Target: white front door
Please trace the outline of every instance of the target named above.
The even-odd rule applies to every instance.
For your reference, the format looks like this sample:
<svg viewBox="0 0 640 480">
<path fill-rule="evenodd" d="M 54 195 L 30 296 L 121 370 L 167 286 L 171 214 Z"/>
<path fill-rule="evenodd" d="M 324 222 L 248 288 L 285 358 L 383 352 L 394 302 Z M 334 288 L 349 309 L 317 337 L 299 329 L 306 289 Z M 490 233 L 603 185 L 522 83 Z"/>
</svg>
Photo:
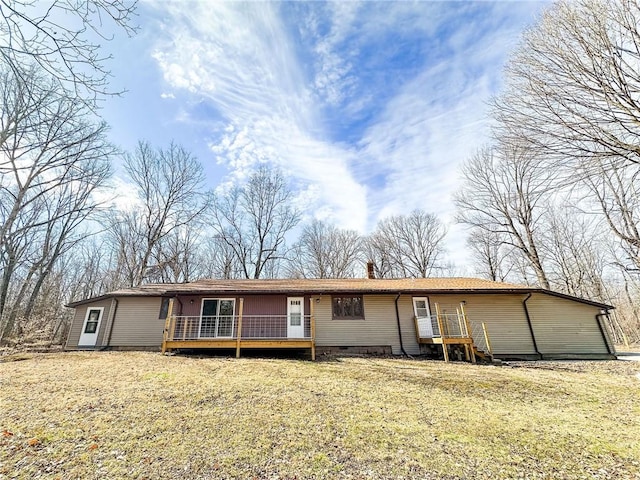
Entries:
<svg viewBox="0 0 640 480">
<path fill-rule="evenodd" d="M 432 319 L 430 314 L 428 298 L 426 297 L 413 297 L 414 311 L 417 321 L 419 333 L 418 333 L 420 338 L 433 338 L 433 332 Z"/>
<path fill-rule="evenodd" d="M 104 307 L 88 307 L 78 344 L 78 346 L 85 347 L 90 346 L 92 347 L 96 345 L 98 336 L 99 329 L 103 314 Z"/>
<path fill-rule="evenodd" d="M 288 297 L 287 322 L 287 338 L 304 338 L 304 297 Z"/>
</svg>

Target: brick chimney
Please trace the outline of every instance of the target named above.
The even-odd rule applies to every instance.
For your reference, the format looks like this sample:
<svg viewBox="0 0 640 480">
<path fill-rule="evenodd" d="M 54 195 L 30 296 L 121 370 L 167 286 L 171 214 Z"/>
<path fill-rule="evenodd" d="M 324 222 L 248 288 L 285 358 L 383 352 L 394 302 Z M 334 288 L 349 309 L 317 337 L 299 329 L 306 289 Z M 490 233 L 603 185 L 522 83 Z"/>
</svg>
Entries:
<svg viewBox="0 0 640 480">
<path fill-rule="evenodd" d="M 372 261 L 368 261 L 367 264 L 367 277 L 370 279 L 375 279 L 374 262 Z"/>
</svg>

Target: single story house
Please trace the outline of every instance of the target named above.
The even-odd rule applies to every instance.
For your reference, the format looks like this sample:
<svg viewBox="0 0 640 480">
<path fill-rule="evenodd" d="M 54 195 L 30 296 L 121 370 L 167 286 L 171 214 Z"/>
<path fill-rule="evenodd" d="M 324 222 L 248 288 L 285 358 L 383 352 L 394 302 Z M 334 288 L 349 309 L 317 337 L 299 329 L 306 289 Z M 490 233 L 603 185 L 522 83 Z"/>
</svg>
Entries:
<svg viewBox="0 0 640 480">
<path fill-rule="evenodd" d="M 559 358 L 606 359 L 615 358 L 614 346 L 603 319 L 613 307 L 593 301 L 538 288 L 471 278 L 381 279 L 361 278 L 353 279 L 202 280 L 179 284 L 151 284 L 114 291 L 98 297 L 72 302 L 68 306 L 76 310 L 66 345 L 66 349 L 156 349 L 233 348 L 238 356 L 244 348 L 309 348 L 313 359 L 317 352 L 345 352 L 417 355 L 440 349 L 448 360 L 449 345 L 463 346 L 466 356 L 489 354 L 497 358 L 542 359 Z"/>
</svg>

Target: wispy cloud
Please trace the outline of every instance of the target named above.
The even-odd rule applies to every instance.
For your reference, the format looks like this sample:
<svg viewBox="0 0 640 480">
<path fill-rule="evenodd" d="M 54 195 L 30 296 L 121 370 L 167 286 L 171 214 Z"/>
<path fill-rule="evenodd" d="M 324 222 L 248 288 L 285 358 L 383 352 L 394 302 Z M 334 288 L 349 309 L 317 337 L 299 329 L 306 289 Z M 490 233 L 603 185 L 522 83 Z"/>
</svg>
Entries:
<svg viewBox="0 0 640 480">
<path fill-rule="evenodd" d="M 192 108 L 188 114 L 211 124 L 210 148 L 219 163 L 230 169 L 232 178 L 240 179 L 259 162 L 278 164 L 302 187 L 315 215 L 366 232 L 381 217 L 420 208 L 437 213 L 447 220 L 452 219 L 451 193 L 457 188 L 459 164 L 487 139 L 486 101 L 499 85 L 502 65 L 520 30 L 540 8 L 539 4 L 389 2 L 273 3 L 200 2 L 196 3 L 160 2 L 153 4 L 165 20 L 157 34 L 154 56 L 167 84 L 165 95 L 170 98 L 174 91 L 189 92 L 195 103 L 207 106 L 201 112 Z"/>
<path fill-rule="evenodd" d="M 185 89 L 201 97 L 215 108 L 226 123 L 210 146 L 219 161 L 231 168 L 235 176 L 241 178 L 258 162 L 268 162 L 280 165 L 285 171 L 304 185 L 316 200 L 315 207 L 336 220 L 346 219 L 357 228 L 365 229 L 367 212 L 365 188 L 353 178 L 348 165 L 354 154 L 352 149 L 325 140 L 306 74 L 291 40 L 291 31 L 283 23 L 279 6 L 272 3 L 196 3 L 187 11 L 178 4 L 159 4 L 166 10 L 171 28 L 166 28 L 157 46 L 155 56 L 169 85 L 177 89 Z M 321 188 L 311 187 L 320 184 Z"/>
</svg>

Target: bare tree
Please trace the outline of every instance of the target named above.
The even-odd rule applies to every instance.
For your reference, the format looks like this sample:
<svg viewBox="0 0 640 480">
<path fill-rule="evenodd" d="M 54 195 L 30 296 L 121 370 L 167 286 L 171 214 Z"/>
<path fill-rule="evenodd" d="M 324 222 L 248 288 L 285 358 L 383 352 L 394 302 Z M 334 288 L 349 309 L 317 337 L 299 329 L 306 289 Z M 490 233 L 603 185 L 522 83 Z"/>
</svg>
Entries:
<svg viewBox="0 0 640 480">
<path fill-rule="evenodd" d="M 122 29 L 130 36 L 135 30 L 131 23 L 137 1 L 110 0 L 56 0 L 48 3 L 32 0 L 0 0 L 0 59 L 18 75 L 23 75 L 23 65 L 35 64 L 50 77 L 55 78 L 60 86 L 74 91 L 75 95 L 91 102 L 100 94 L 107 93 L 106 89 L 109 72 L 105 64 L 110 57 L 100 52 L 100 45 L 94 40 L 107 41 L 114 35 L 108 30 L 111 26 Z"/>
<path fill-rule="evenodd" d="M 629 272 L 640 273 L 640 166 L 632 166 L 622 167 L 611 162 L 604 162 L 599 166 L 598 175 L 592 174 L 586 176 L 585 181 L 590 192 L 601 212 L 611 232 L 620 243 L 625 258 L 621 259 L 620 267 Z"/>
<path fill-rule="evenodd" d="M 159 241 L 152 255 L 154 265 L 149 268 L 149 281 L 160 282 L 178 283 L 191 281 L 198 275 L 201 264 L 200 238 L 201 234 L 201 222 L 197 221 L 173 230 Z"/>
<path fill-rule="evenodd" d="M 640 164 L 640 148 L 637 141 L 640 130 L 640 97 L 636 94 L 640 89 L 640 35 L 639 30 L 640 6 L 634 0 L 587 0 L 563 1 L 556 3 L 543 14 L 538 25 L 527 32 L 507 67 L 505 92 L 495 101 L 494 116 L 498 121 L 498 135 L 509 144 L 525 140 L 542 155 L 559 163 L 574 165 L 577 161 L 583 168 L 598 167 L 602 158 L 621 165 Z"/>
<path fill-rule="evenodd" d="M 622 289 L 624 293 L 619 292 L 617 297 L 619 300 L 616 304 L 622 306 L 622 314 L 619 320 L 617 313 L 612 318 L 619 321 L 612 330 L 619 333 L 623 341 L 618 343 L 640 342 L 640 309 L 637 307 L 640 302 L 640 285 L 638 285 L 637 278 L 625 275 Z"/>
<path fill-rule="evenodd" d="M 309 278 L 347 278 L 356 276 L 358 267 L 362 267 L 363 261 L 363 242 L 361 236 L 355 230 L 344 230 L 318 220 L 314 220 L 304 227 L 298 240 L 293 249 L 289 269 L 290 276 Z"/>
<path fill-rule="evenodd" d="M 93 193 L 104 184 L 110 173 L 110 157 L 115 150 L 105 139 L 105 125 L 93 122 L 93 117 L 84 103 L 61 92 L 55 83 L 45 78 L 32 68 L 20 76 L 9 70 L 0 73 L 0 97 L 2 101 L 0 112 L 0 130 L 3 134 L 0 144 L 0 336 L 10 335 L 18 318 L 30 316 L 42 287 L 58 259 L 85 235 L 81 226 L 86 219 L 92 216 L 97 206 Z"/>
<path fill-rule="evenodd" d="M 239 264 L 235 251 L 222 237 L 216 235 L 205 239 L 202 243 L 199 256 L 199 263 L 198 272 L 200 277 L 210 278 L 229 279 L 244 278 L 242 265 Z"/>
<path fill-rule="evenodd" d="M 498 232 L 485 230 L 480 228 L 475 228 L 470 234 L 466 242 L 474 255 L 472 261 L 476 268 L 476 273 L 489 280 L 502 282 L 506 281 L 514 269 L 514 265 L 511 260 L 513 249 Z"/>
<path fill-rule="evenodd" d="M 580 200 L 580 208 L 592 210 L 595 203 L 610 234 L 605 242 L 597 238 L 602 230 L 591 227 L 591 220 L 579 214 L 547 218 L 543 251 L 551 285 L 573 294 L 613 300 L 625 306 L 612 320 L 612 329 L 621 335 L 625 332 L 637 332 L 638 315 L 632 306 L 637 299 L 634 284 L 640 270 L 640 250 L 638 190 L 640 155 L 637 139 L 640 133 L 640 71 L 637 67 L 640 62 L 640 4 L 631 0 L 586 0 L 562 1 L 556 3 L 543 14 L 538 24 L 527 32 L 506 69 L 506 89 L 494 102 L 493 115 L 496 122 L 496 141 L 503 146 L 525 145 L 551 171 L 588 190 Z M 605 280 L 609 258 L 600 244 L 616 245 L 612 261 L 621 269 Z M 540 247 L 540 229 L 534 236 Z"/>
<path fill-rule="evenodd" d="M 446 229 L 436 215 L 416 210 L 407 215 L 392 216 L 378 222 L 376 229 L 367 240 L 368 245 L 367 252 L 374 263 L 375 273 L 379 278 L 400 277 L 418 277 L 423 278 L 431 276 L 441 266 L 440 261 L 444 252 L 443 245 L 443 240 L 446 234 Z"/>
<path fill-rule="evenodd" d="M 477 232 L 482 231 L 500 241 L 500 244 L 516 249 L 526 260 L 529 267 L 534 271 L 537 282 L 543 288 L 550 288 L 540 249 L 542 240 L 539 230 L 542 222 L 541 217 L 545 210 L 545 203 L 550 201 L 551 174 L 528 149 L 513 147 L 503 147 L 494 149 L 486 148 L 481 150 L 465 164 L 462 171 L 463 177 L 463 186 L 455 198 L 458 210 L 457 218 L 461 222 L 473 227 Z"/>
<path fill-rule="evenodd" d="M 115 270 L 116 257 L 110 244 L 106 241 L 104 232 L 87 238 L 77 244 L 69 254 L 63 257 L 65 277 L 65 283 L 66 300 L 79 300 L 94 297 L 116 289 L 120 286 Z"/>
<path fill-rule="evenodd" d="M 268 272 L 270 277 L 276 274 L 274 269 L 279 261 L 285 258 L 286 252 L 285 236 L 299 222 L 300 214 L 292 204 L 293 195 L 287 184 L 281 171 L 264 165 L 251 175 L 244 185 L 234 187 L 224 194 L 219 194 L 215 196 L 211 225 L 217 238 L 224 242 L 233 253 L 234 263 L 240 270 L 240 276 L 244 278 L 263 278 Z"/>
<path fill-rule="evenodd" d="M 604 243 L 603 232 L 608 233 L 603 227 L 600 218 L 584 215 L 576 207 L 565 207 L 563 208 L 550 208 L 545 216 L 544 237 L 541 247 L 545 253 L 548 275 L 551 285 L 554 290 L 585 298 L 589 298 L 603 302 L 607 301 L 604 282 L 605 270 L 610 263 Z"/>
<path fill-rule="evenodd" d="M 162 249 L 171 235 L 177 235 L 179 231 L 186 236 L 192 236 L 190 229 L 198 228 L 200 219 L 209 206 L 209 197 L 204 191 L 204 174 L 201 164 L 183 148 L 173 143 L 166 149 L 155 149 L 147 142 L 140 142 L 134 154 L 125 155 L 125 168 L 136 190 L 139 203 L 130 211 L 111 212 L 110 225 L 111 239 L 118 253 L 118 266 L 126 286 L 136 286 L 147 281 L 152 277 L 157 278 L 160 271 L 164 269 L 167 255 L 174 255 Z"/>
</svg>

